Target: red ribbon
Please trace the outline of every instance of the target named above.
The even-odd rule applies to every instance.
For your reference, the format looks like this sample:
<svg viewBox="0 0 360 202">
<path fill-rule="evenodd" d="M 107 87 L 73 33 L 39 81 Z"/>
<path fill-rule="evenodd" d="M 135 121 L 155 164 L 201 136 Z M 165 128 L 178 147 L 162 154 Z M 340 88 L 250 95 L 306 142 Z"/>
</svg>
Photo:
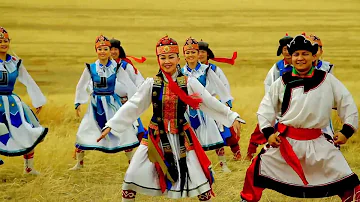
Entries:
<svg viewBox="0 0 360 202">
<path fill-rule="evenodd" d="M 213 182 L 212 177 L 210 171 L 211 162 L 208 158 L 202 147 L 197 138 L 193 130 L 189 126 L 188 130 L 190 131 L 191 138 L 193 143 L 193 147 L 199 161 L 203 171 L 206 177 L 209 181 L 210 186 L 211 190 L 210 189 L 211 194 L 215 197 L 215 195 L 212 189 L 212 184 Z M 185 127 L 184 130 L 186 130 Z"/>
<path fill-rule="evenodd" d="M 232 58 L 220 58 L 214 57 L 216 58 L 211 58 L 211 60 L 218 62 L 225 63 L 233 65 L 235 64 L 235 60 L 237 59 L 237 52 L 233 52 L 233 54 Z"/>
<path fill-rule="evenodd" d="M 170 74 L 165 72 L 161 67 L 160 64 L 159 57 L 157 57 L 158 62 L 160 69 L 167 79 L 168 81 L 170 90 L 176 94 L 182 101 L 191 107 L 198 110 L 200 103 L 202 103 L 202 99 L 194 95 L 189 95 L 184 92 L 177 84 L 172 78 Z"/>
<path fill-rule="evenodd" d="M 298 158 L 295 153 L 292 147 L 286 138 L 286 136 L 297 140 L 310 140 L 318 138 L 321 134 L 322 134 L 321 129 L 308 129 L 296 128 L 284 125 L 284 124 L 279 123 L 278 126 L 278 130 L 280 134 L 280 136 L 281 142 L 279 148 L 282 156 L 286 162 L 298 175 L 301 179 L 305 185 L 308 185 L 308 182 L 306 178 L 299 159 Z"/>
<path fill-rule="evenodd" d="M 132 65 L 134 69 L 136 75 L 137 73 L 138 75 L 138 70 L 133 63 L 129 58 L 130 58 L 137 62 L 138 63 L 143 63 L 147 60 L 145 59 L 147 58 L 143 57 L 140 59 L 133 56 L 128 56 L 124 58 L 121 58 L 123 60 Z M 115 62 L 119 63 L 120 62 L 120 58 L 119 58 L 115 60 L 117 61 Z"/>
<path fill-rule="evenodd" d="M 138 58 L 137 58 L 133 56 L 127 56 L 127 58 L 131 58 L 132 59 L 138 63 L 143 63 L 147 60 L 146 59 L 143 55 L 141 58 L 142 59 Z"/>
<path fill-rule="evenodd" d="M 280 152 L 282 156 L 286 162 L 298 175 L 301 179 L 304 184 L 304 185 L 308 185 L 308 182 L 306 178 L 303 170 L 299 160 L 292 148 L 292 147 L 286 138 L 287 137 L 280 136 L 281 141 L 280 148 Z"/>
<path fill-rule="evenodd" d="M 166 190 L 166 181 L 165 176 L 158 162 L 156 162 L 155 165 L 155 167 L 157 171 L 159 178 L 159 182 L 161 191 L 163 194 Z"/>
</svg>

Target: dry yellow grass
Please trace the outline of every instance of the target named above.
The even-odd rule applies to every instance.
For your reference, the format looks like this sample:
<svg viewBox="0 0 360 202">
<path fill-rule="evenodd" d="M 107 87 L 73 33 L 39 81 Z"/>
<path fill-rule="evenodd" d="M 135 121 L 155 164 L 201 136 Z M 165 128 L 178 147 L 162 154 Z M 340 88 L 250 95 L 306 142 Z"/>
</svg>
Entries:
<svg viewBox="0 0 360 202">
<path fill-rule="evenodd" d="M 335 64 L 335 74 L 350 90 L 356 102 L 360 106 L 359 76 L 360 40 L 358 36 L 360 32 L 360 2 L 356 0 L 321 0 L 315 1 L 250 0 L 166 1 L 162 0 L 154 1 L 140 0 L 136 1 L 84 0 L 66 0 L 58 1 L 36 0 L 29 1 L 14 0 L 0 3 L 0 26 L 7 28 L 12 39 L 12 48 L 24 61 L 27 68 L 48 98 L 48 102 L 39 117 L 43 125 L 49 127 L 50 131 L 45 141 L 36 148 L 35 161 L 36 167 L 43 175 L 36 177 L 22 176 L 22 157 L 9 158 L 1 156 L 6 163 L 0 167 L 0 201 L 120 201 L 122 179 L 128 165 L 125 155 L 121 153 L 111 155 L 95 151 L 86 153 L 85 168 L 79 172 L 70 172 L 66 170 L 76 163 L 72 158 L 75 136 L 80 120 L 75 118 L 73 106 L 75 87 L 86 62 L 91 62 L 96 59 L 93 42 L 96 36 L 102 34 L 121 39 L 127 53 L 131 55 L 148 57 L 146 63 L 137 66 L 145 77 L 154 75 L 158 68 L 154 58 L 155 42 L 166 33 L 172 36 L 181 44 L 190 36 L 208 41 L 217 56 L 229 56 L 235 49 L 240 54 L 235 66 L 220 65 L 228 77 L 235 100 L 234 108 L 248 123 L 243 127 L 241 137 L 241 150 L 245 155 L 249 136 L 256 124 L 255 112 L 263 95 L 263 79 L 273 63 L 279 59 L 275 57 L 278 39 L 288 32 L 293 35 L 306 31 L 320 36 L 324 44 L 324 58 Z M 230 150 L 226 149 L 230 169 L 234 172 L 227 174 L 221 173 L 214 152 L 208 152 L 217 172 L 214 190 L 217 195 L 212 201 L 239 201 L 239 191 L 241 190 L 248 162 L 235 162 L 231 160 Z M 360 175 L 359 136 L 355 135 L 342 150 L 352 169 Z M 337 197 L 322 199 L 297 199 L 286 197 L 273 191 L 265 190 L 262 201 L 276 202 L 281 201 L 340 201 Z M 156 198 L 139 195 L 136 201 L 175 201 L 160 197 Z M 17 85 L 16 92 L 29 104 L 29 99 L 23 86 Z M 148 124 L 150 109 L 142 116 L 144 124 Z M 198 201 L 194 198 L 178 201 Z M 337 128 L 341 124 L 337 121 Z"/>
</svg>

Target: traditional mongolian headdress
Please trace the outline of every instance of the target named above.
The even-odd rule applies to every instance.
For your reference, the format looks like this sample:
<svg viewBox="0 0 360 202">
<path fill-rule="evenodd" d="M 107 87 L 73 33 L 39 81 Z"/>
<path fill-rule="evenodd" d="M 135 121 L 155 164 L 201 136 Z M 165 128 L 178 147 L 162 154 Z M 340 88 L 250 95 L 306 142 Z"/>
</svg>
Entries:
<svg viewBox="0 0 360 202">
<path fill-rule="evenodd" d="M 190 50 L 199 50 L 199 46 L 198 42 L 194 39 L 195 38 L 189 37 L 186 41 L 183 48 L 183 52 L 185 53 L 185 51 Z"/>
<path fill-rule="evenodd" d="M 95 49 L 99 48 L 97 47 L 106 46 L 111 47 L 111 44 L 108 38 L 102 35 L 101 35 L 97 37 L 96 36 L 95 45 Z"/>
<path fill-rule="evenodd" d="M 225 63 L 229 64 L 234 65 L 235 61 L 237 57 L 237 52 L 233 52 L 233 54 L 232 58 L 216 58 L 214 55 L 214 54 L 210 48 L 208 43 L 201 40 L 202 41 L 198 42 L 199 48 L 199 50 L 203 50 L 207 51 L 208 55 L 208 60 L 210 59 L 217 62 Z"/>
<path fill-rule="evenodd" d="M 0 27 L 0 39 L 9 39 L 9 36 L 7 31 L 2 27 Z"/>
<path fill-rule="evenodd" d="M 317 43 L 319 47 L 322 47 L 323 45 L 321 39 L 315 35 L 312 34 L 308 37 L 312 43 Z"/>
<path fill-rule="evenodd" d="M 302 35 L 298 35 L 287 45 L 288 47 L 288 51 L 291 56 L 295 51 L 300 50 L 305 50 L 309 51 L 314 55 L 317 53 L 318 49 L 318 44 L 316 43 L 312 43 L 306 36 Z"/>
<path fill-rule="evenodd" d="M 282 49 L 283 47 L 288 45 L 293 39 L 293 37 L 289 36 L 287 32 L 286 35 L 282 38 L 279 40 L 279 46 L 277 52 L 277 56 L 280 56 L 282 53 Z"/>
<path fill-rule="evenodd" d="M 188 95 L 178 86 L 176 82 L 174 82 L 170 74 L 167 73 L 162 70 L 160 64 L 159 59 L 159 55 L 163 54 L 167 54 L 171 53 L 175 54 L 179 54 L 179 48 L 178 44 L 174 39 L 169 37 L 166 35 L 157 42 L 156 47 L 156 54 L 158 58 L 158 64 L 159 62 L 160 69 L 167 79 L 169 83 L 169 87 L 171 91 L 178 95 L 181 100 L 190 106 L 195 109 L 199 109 L 199 105 L 202 101 L 201 99 L 193 97 Z"/>
<path fill-rule="evenodd" d="M 120 58 L 125 61 L 129 63 L 134 67 L 135 73 L 136 75 L 138 72 L 138 71 L 134 64 L 132 63 L 131 59 L 132 59 L 138 63 L 144 63 L 146 60 L 146 58 L 142 56 L 141 59 L 133 56 L 127 56 L 122 46 L 121 45 L 121 41 L 117 39 L 113 38 L 111 40 L 110 38 L 111 48 L 113 47 L 119 49 L 120 54 L 119 57 Z"/>
<path fill-rule="evenodd" d="M 156 55 L 159 56 L 161 54 L 174 53 L 179 54 L 179 47 L 177 42 L 172 38 L 170 38 L 166 35 L 165 37 L 161 38 L 158 42 L 156 46 Z"/>
</svg>

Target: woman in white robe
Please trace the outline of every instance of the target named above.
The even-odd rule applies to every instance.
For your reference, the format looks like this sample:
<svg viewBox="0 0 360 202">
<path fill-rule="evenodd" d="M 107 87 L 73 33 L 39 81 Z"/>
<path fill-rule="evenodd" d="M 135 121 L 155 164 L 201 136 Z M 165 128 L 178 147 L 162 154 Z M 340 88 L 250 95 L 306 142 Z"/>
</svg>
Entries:
<svg viewBox="0 0 360 202">
<path fill-rule="evenodd" d="M 182 73 L 187 76 L 197 79 L 206 89 L 213 97 L 219 96 L 221 103 L 225 104 L 230 102 L 234 99 L 230 94 L 230 92 L 224 84 L 216 74 L 208 65 L 202 64 L 199 61 L 199 46 L 197 40 L 190 38 L 186 40 L 183 50 L 185 56 L 186 64 L 182 69 Z M 219 124 L 215 121 L 213 117 L 203 113 L 200 109 L 189 108 L 187 112 L 187 119 L 191 125 L 195 132 L 202 146 L 205 151 L 216 150 L 220 163 L 223 172 L 230 172 L 230 170 L 227 166 L 225 157 L 221 151 L 223 152 L 224 140 L 219 130 Z"/>
<path fill-rule="evenodd" d="M 235 61 L 237 57 L 237 52 L 234 52 L 232 58 L 225 58 L 215 57 L 213 51 L 209 48 L 209 44 L 201 40 L 198 44 L 199 46 L 199 61 L 203 64 L 208 65 L 208 70 L 214 71 L 223 84 L 230 94 L 231 94 L 230 84 L 226 76 L 220 67 L 208 61 L 211 60 L 218 62 L 234 65 Z M 218 127 L 223 140 L 224 140 L 224 145 L 230 147 L 233 154 L 233 160 L 237 161 L 241 159 L 241 154 L 239 142 L 240 138 L 234 134 L 232 128 L 228 128 L 218 123 Z M 222 162 L 222 159 L 225 159 L 225 152 L 224 147 L 215 150 L 217 154 L 220 161 L 220 165 L 224 172 L 230 172 L 226 164 L 227 163 Z M 233 100 L 230 100 L 225 103 L 231 110 Z"/>
<path fill-rule="evenodd" d="M 110 42 L 105 36 L 99 36 L 96 40 L 95 47 L 98 55 L 98 59 L 95 63 L 87 64 L 79 81 L 76 88 L 75 103 L 75 107 L 78 117 L 80 113 L 80 105 L 88 102 L 89 98 L 87 90 L 89 82 L 93 83 L 93 92 L 90 97 L 90 102 L 88 106 L 88 109 L 81 122 L 76 137 L 76 154 L 77 164 L 69 170 L 77 170 L 83 168 L 84 150 L 96 150 L 108 153 L 114 153 L 137 147 L 139 144 L 137 137 L 137 128 L 134 124 L 125 131 L 119 136 L 109 135 L 107 139 L 101 142 L 96 142 L 96 138 L 101 134 L 101 130 L 105 125 L 105 124 L 115 113 L 122 106 L 119 95 L 126 95 L 130 97 L 136 92 L 136 87 L 131 80 L 126 72 L 114 60 L 110 60 Z M 115 86 L 117 82 L 121 87 L 117 93 L 115 93 Z"/>
<path fill-rule="evenodd" d="M 32 111 L 17 95 L 13 93 L 15 83 L 17 79 L 26 86 L 29 95 L 32 101 L 33 106 L 36 108 L 36 113 L 39 113 L 42 107 L 46 103 L 46 99 L 40 89 L 22 64 L 22 60 L 8 54 L 10 43 L 9 35 L 4 28 L 0 27 L 0 70 L 1 74 L 0 85 L 0 110 L 1 114 L 0 119 L 0 154 L 7 156 L 17 156 L 24 155 L 24 174 L 30 174 L 37 175 L 40 173 L 33 168 L 34 160 L 34 148 L 44 139 L 48 132 L 48 129 L 41 126 L 35 115 Z"/>
<path fill-rule="evenodd" d="M 124 178 L 122 189 L 123 202 L 135 200 L 136 193 L 154 196 L 165 195 L 170 198 L 178 198 L 198 196 L 200 201 L 211 201 L 211 185 L 213 181 L 211 169 L 211 164 L 184 115 L 189 103 L 196 108 L 199 104 L 201 99 L 200 109 L 221 123 L 227 126 L 233 125 L 236 131 L 240 130 L 239 116 L 212 96 L 195 78 L 188 78 L 177 70 L 179 48 L 176 41 L 166 36 L 157 43 L 157 51 L 158 59 L 161 70 L 155 77 L 146 79 L 138 91 L 107 123 L 102 135 L 97 141 L 101 141 L 110 132 L 115 135 L 124 131 L 153 103 L 153 115 L 149 127 L 149 135 L 144 137 L 132 160 Z M 196 93 L 198 98 L 188 96 L 191 92 Z"/>
</svg>

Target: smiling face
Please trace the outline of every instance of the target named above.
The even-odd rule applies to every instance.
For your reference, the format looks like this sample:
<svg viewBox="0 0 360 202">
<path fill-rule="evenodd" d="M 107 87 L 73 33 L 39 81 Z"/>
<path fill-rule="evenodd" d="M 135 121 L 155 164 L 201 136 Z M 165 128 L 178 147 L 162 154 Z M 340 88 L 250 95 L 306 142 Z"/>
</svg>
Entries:
<svg viewBox="0 0 360 202">
<path fill-rule="evenodd" d="M 117 59 L 119 58 L 120 54 L 120 50 L 118 48 L 112 47 L 110 50 L 112 58 L 116 60 Z"/>
<path fill-rule="evenodd" d="M 170 53 L 166 54 L 160 54 L 158 57 L 159 64 L 161 68 L 164 72 L 169 73 L 170 75 L 174 74 L 177 69 L 177 64 L 179 63 L 180 59 L 178 55 L 179 54 L 173 53 Z"/>
<path fill-rule="evenodd" d="M 0 41 L 0 53 L 7 53 L 8 49 L 9 51 L 10 43 L 10 39 L 6 38 L 1 38 Z"/>
<path fill-rule="evenodd" d="M 282 55 L 283 55 L 285 59 L 290 60 L 291 60 L 291 56 L 292 57 L 289 53 L 288 51 L 288 47 L 286 46 L 285 45 L 282 49 Z"/>
<path fill-rule="evenodd" d="M 191 50 L 186 50 L 184 54 L 185 58 L 185 60 L 189 63 L 197 63 L 199 59 L 199 51 L 194 49 L 189 49 Z"/>
<path fill-rule="evenodd" d="M 109 46 L 99 46 L 96 50 L 97 56 L 98 54 L 98 59 L 103 60 L 109 59 L 110 55 L 111 55 L 110 48 Z"/>
<path fill-rule="evenodd" d="M 208 54 L 206 50 L 200 50 L 199 53 L 199 61 L 204 64 L 206 64 L 208 60 Z"/>
<path fill-rule="evenodd" d="M 315 60 L 315 56 L 309 51 L 305 50 L 296 50 L 292 55 L 292 63 L 296 70 L 301 74 L 304 73 L 302 74 L 306 73 L 311 69 L 313 61 Z"/>
</svg>

